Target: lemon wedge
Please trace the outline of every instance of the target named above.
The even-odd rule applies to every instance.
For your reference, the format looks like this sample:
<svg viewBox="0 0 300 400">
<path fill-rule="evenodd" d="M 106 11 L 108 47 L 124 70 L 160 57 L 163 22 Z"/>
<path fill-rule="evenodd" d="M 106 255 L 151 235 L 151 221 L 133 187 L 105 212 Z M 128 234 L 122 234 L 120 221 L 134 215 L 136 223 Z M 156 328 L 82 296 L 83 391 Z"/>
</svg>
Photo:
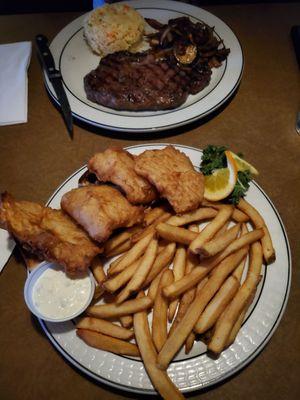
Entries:
<svg viewBox="0 0 300 400">
<path fill-rule="evenodd" d="M 218 201 L 223 199 L 230 195 L 233 190 L 237 180 L 237 164 L 232 155 L 230 151 L 224 151 L 227 159 L 227 167 L 214 170 L 212 174 L 204 176 L 204 181 L 205 185 L 204 192 L 204 198 L 211 201 Z"/>
<path fill-rule="evenodd" d="M 238 171 L 242 171 L 249 170 L 252 175 L 257 176 L 259 173 L 257 169 L 252 165 L 248 162 L 241 158 L 236 154 L 230 151 L 228 151 L 234 160 Z"/>
</svg>

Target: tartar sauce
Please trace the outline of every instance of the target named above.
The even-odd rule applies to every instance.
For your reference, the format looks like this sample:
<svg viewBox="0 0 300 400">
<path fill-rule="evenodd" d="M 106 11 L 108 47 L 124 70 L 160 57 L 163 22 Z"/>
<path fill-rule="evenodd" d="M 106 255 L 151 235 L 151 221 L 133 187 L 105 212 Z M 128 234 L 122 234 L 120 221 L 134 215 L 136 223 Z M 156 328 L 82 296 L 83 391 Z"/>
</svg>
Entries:
<svg viewBox="0 0 300 400">
<path fill-rule="evenodd" d="M 91 293 L 92 287 L 89 276 L 77 279 L 70 279 L 59 267 L 47 268 L 43 274 L 38 278 L 33 287 L 32 296 L 33 303 L 39 312 L 46 317 L 54 319 L 60 319 L 70 317 L 80 310 L 87 302 Z"/>
</svg>

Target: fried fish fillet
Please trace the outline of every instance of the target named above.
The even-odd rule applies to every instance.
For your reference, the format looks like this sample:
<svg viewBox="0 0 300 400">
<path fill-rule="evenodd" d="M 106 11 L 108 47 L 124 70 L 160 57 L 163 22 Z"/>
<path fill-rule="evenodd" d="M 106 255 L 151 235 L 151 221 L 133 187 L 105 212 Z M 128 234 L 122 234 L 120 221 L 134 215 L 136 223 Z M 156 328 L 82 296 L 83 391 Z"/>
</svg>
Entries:
<svg viewBox="0 0 300 400">
<path fill-rule="evenodd" d="M 106 182 L 111 182 L 118 186 L 122 189 L 130 203 L 135 204 L 148 204 L 157 198 L 157 191 L 147 180 L 137 174 L 134 169 L 134 157 L 128 152 L 126 150 L 114 148 L 107 148 L 104 152 L 95 154 L 88 162 L 88 169 L 96 175 L 99 181 Z"/>
<path fill-rule="evenodd" d="M 204 187 L 204 178 L 202 174 L 195 171 L 190 159 L 184 154 L 172 146 L 168 146 L 161 150 L 148 150 L 135 157 L 135 171 L 148 180 L 154 185 L 162 197 L 167 199 L 177 213 L 181 213 L 193 210 L 199 207 L 203 199 Z"/>
<path fill-rule="evenodd" d="M 16 239 L 24 249 L 44 260 L 55 262 L 65 267 L 66 272 L 70 275 L 78 275 L 86 271 L 90 265 L 93 259 L 101 250 L 75 222 L 66 214 L 60 210 L 56 210 L 42 206 L 36 203 L 25 201 L 16 201 L 12 196 L 7 193 L 1 194 L 0 209 L 0 226 L 10 232 Z"/>
<path fill-rule="evenodd" d="M 61 207 L 81 225 L 89 234 L 92 238 L 99 242 L 103 242 L 110 236 L 114 229 L 122 227 L 130 227 L 142 221 L 144 216 L 144 211 L 142 207 L 135 206 L 131 205 L 128 201 L 118 190 L 107 185 L 91 186 L 85 186 L 72 190 L 64 195 L 61 201 Z"/>
</svg>

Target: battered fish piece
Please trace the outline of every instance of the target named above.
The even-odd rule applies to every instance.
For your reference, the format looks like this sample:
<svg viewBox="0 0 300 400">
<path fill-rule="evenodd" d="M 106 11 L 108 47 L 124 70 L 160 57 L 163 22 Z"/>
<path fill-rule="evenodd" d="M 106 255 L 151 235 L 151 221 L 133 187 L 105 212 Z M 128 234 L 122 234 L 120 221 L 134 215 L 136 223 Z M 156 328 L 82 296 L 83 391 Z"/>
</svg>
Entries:
<svg viewBox="0 0 300 400">
<path fill-rule="evenodd" d="M 195 171 L 190 159 L 184 154 L 172 146 L 168 146 L 161 150 L 148 150 L 135 157 L 135 171 L 140 175 L 149 180 L 156 188 L 162 197 L 166 198 L 174 209 L 176 213 L 182 213 L 193 210 L 198 208 L 202 201 L 204 192 L 204 178 L 202 174 Z"/>
<path fill-rule="evenodd" d="M 1 195 L 0 206 L 0 226 L 7 230 L 20 244 L 25 250 L 32 254 L 36 255 L 40 259 L 55 262 L 65 267 L 66 273 L 73 276 L 82 274 L 88 269 L 94 257 L 102 251 L 75 222 L 66 214 L 60 210 L 56 210 L 42 206 L 36 203 L 25 201 L 17 201 L 9 194 L 6 192 Z"/>
<path fill-rule="evenodd" d="M 107 185 L 91 186 L 85 186 L 72 190 L 64 195 L 61 200 L 61 207 L 81 225 L 89 234 L 92 238 L 99 242 L 105 241 L 112 233 L 114 229 L 122 227 L 130 227 L 142 221 L 144 216 L 144 208 L 131 205 L 128 201 L 118 190 Z"/>
<path fill-rule="evenodd" d="M 157 191 L 147 180 L 137 174 L 134 169 L 134 157 L 128 152 L 126 150 L 114 148 L 109 148 L 103 152 L 95 154 L 88 162 L 88 169 L 96 175 L 99 181 L 106 182 L 111 182 L 120 187 L 124 192 L 129 202 L 133 204 L 148 204 L 157 198 Z"/>
</svg>

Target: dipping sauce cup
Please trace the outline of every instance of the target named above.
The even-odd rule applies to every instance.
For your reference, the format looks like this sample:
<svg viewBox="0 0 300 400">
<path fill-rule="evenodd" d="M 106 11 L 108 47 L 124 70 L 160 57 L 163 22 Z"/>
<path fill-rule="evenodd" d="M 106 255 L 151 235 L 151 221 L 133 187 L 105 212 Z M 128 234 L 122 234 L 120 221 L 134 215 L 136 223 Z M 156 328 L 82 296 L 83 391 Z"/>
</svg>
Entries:
<svg viewBox="0 0 300 400">
<path fill-rule="evenodd" d="M 25 302 L 33 314 L 44 320 L 54 322 L 62 322 L 73 319 L 84 311 L 88 306 L 92 300 L 95 288 L 95 282 L 92 274 L 90 271 L 84 276 L 77 278 L 71 278 L 66 275 L 63 268 L 55 263 L 44 262 L 29 274 L 25 284 L 24 291 Z"/>
</svg>

